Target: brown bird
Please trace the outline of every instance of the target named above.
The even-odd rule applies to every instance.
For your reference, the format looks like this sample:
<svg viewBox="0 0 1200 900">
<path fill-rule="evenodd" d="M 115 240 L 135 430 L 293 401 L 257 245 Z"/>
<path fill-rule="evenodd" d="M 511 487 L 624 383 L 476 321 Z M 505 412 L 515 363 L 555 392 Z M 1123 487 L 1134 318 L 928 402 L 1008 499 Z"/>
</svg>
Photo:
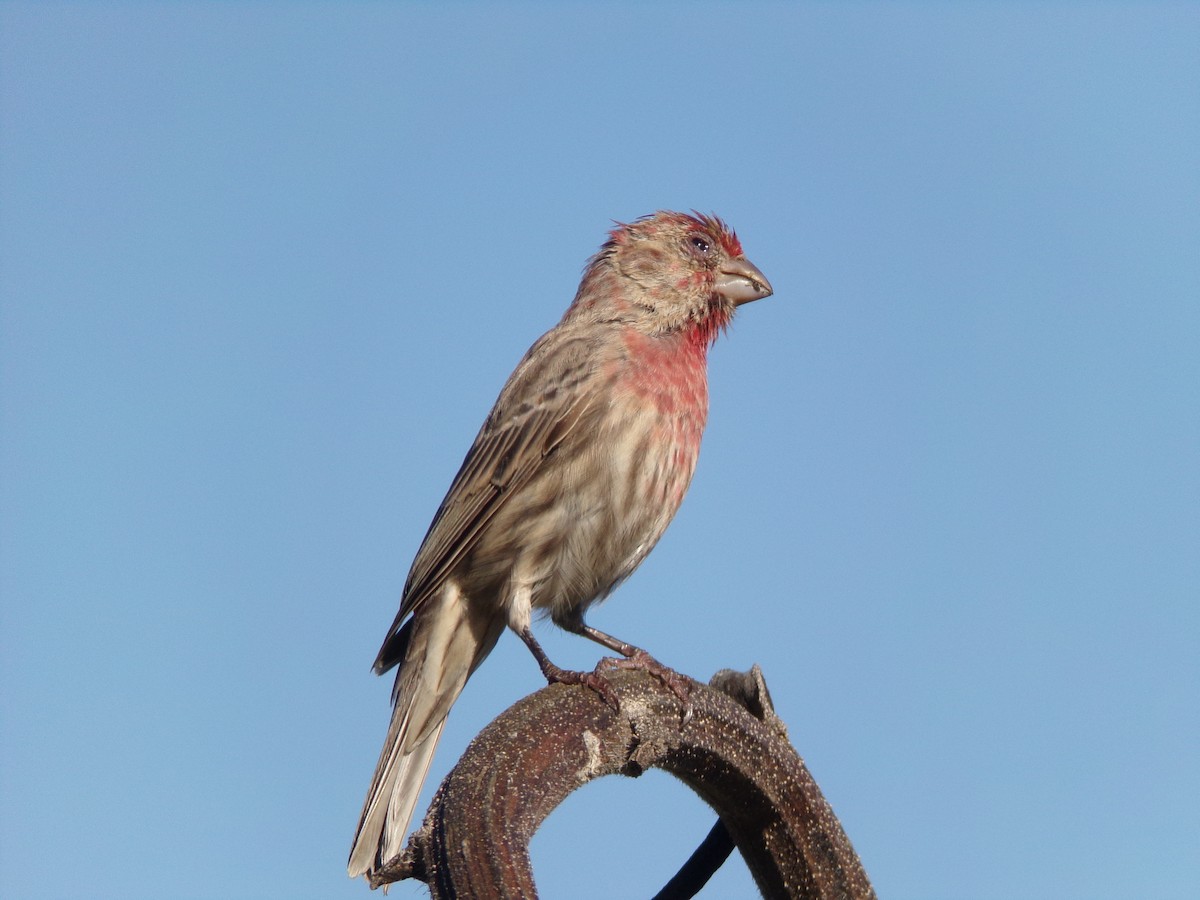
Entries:
<svg viewBox="0 0 1200 900">
<path fill-rule="evenodd" d="M 549 660 L 531 632 L 531 613 L 537 609 L 558 624 L 661 674 L 665 670 L 641 650 L 585 624 L 584 612 L 631 574 L 653 548 L 677 510 L 693 475 L 707 414 L 707 350 L 740 305 L 772 294 L 767 278 L 744 257 L 737 235 L 716 217 L 660 212 L 616 228 L 586 267 L 577 295 L 560 322 L 532 346 L 506 383 L 450 487 L 412 564 L 397 616 L 373 665 L 378 675 L 399 664 L 392 696 L 394 709 L 385 743 L 366 799 L 348 863 L 350 877 L 372 874 L 398 854 L 451 705 L 507 625 L 529 646 L 548 680 L 590 684 L 611 701 L 610 688 L 598 674 L 562 671 Z"/>
</svg>

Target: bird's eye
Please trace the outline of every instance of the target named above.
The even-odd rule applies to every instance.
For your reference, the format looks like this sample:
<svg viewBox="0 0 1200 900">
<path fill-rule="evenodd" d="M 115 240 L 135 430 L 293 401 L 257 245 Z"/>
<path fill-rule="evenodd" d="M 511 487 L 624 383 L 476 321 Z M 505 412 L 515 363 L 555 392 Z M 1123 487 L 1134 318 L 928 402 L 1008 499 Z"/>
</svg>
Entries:
<svg viewBox="0 0 1200 900">
<path fill-rule="evenodd" d="M 702 237 L 698 236 L 693 236 L 690 240 L 692 246 L 700 256 L 708 256 L 711 250 L 709 242 Z"/>
</svg>

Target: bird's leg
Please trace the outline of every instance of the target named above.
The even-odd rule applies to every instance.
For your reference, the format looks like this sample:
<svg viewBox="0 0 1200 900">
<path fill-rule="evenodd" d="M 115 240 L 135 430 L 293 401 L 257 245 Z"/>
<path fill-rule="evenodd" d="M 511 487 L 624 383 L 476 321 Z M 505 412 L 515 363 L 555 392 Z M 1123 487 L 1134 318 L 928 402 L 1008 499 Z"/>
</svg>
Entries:
<svg viewBox="0 0 1200 900">
<path fill-rule="evenodd" d="M 616 638 L 589 625 L 581 619 L 568 625 L 569 630 L 588 638 L 621 655 L 622 659 L 602 660 L 601 665 L 606 665 L 616 668 L 630 668 L 643 669 L 658 679 L 680 699 L 686 710 L 690 710 L 690 699 L 691 687 L 687 678 L 654 658 L 646 651 Z"/>
<path fill-rule="evenodd" d="M 619 699 L 607 679 L 595 672 L 585 672 L 562 669 L 552 662 L 534 636 L 530 628 L 526 627 L 517 632 L 536 659 L 543 674 L 549 683 L 581 684 L 596 691 L 609 706 L 618 711 L 620 707 Z"/>
</svg>

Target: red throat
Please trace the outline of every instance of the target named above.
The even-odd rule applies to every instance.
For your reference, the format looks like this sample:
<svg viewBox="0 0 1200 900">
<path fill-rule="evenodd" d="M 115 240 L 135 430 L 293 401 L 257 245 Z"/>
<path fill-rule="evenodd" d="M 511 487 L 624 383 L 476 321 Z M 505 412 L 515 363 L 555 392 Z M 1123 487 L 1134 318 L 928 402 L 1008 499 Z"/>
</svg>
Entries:
<svg viewBox="0 0 1200 900">
<path fill-rule="evenodd" d="M 704 318 L 691 322 L 685 329 L 685 338 L 689 344 L 705 353 L 728 326 L 732 318 L 732 312 L 719 303 L 714 302 Z"/>
</svg>

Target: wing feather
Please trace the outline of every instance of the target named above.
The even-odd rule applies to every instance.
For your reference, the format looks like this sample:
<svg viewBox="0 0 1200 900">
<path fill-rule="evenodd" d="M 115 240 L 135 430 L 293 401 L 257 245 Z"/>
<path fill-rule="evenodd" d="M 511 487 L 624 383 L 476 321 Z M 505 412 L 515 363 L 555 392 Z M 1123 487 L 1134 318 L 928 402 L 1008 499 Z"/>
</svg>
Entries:
<svg viewBox="0 0 1200 900">
<path fill-rule="evenodd" d="M 565 337 L 561 326 L 536 342 L 509 380 L 467 454 L 435 516 L 412 565 L 399 611 L 373 666 L 376 673 L 383 673 L 403 659 L 403 641 L 398 639 L 403 622 L 435 594 L 460 561 L 469 554 L 506 500 L 534 477 L 552 451 L 575 429 L 591 404 L 594 393 L 573 389 L 595 371 L 595 342 L 578 337 Z"/>
</svg>

